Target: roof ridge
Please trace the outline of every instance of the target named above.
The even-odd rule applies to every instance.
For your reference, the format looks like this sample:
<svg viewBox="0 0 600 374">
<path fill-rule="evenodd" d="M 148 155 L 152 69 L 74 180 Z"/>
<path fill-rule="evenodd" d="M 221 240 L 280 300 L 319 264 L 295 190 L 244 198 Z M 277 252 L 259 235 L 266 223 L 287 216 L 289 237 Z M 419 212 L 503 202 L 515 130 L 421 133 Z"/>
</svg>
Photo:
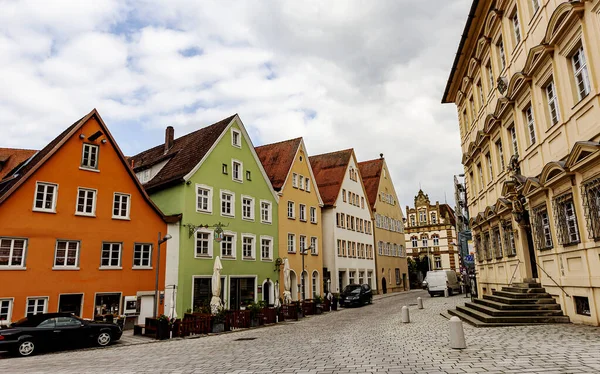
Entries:
<svg viewBox="0 0 600 374">
<path fill-rule="evenodd" d="M 296 141 L 301 140 L 304 138 L 302 137 L 298 137 L 290 139 L 289 139 L 276 142 L 272 143 L 265 144 L 258 146 L 255 147 L 255 149 L 257 148 L 271 146 L 277 145 L 283 143 Z"/>
<path fill-rule="evenodd" d="M 332 155 L 338 153 L 352 152 L 355 149 L 353 148 L 349 148 L 341 150 L 325 153 L 320 154 L 311 156 L 309 157 L 319 157 L 328 155 Z"/>
</svg>

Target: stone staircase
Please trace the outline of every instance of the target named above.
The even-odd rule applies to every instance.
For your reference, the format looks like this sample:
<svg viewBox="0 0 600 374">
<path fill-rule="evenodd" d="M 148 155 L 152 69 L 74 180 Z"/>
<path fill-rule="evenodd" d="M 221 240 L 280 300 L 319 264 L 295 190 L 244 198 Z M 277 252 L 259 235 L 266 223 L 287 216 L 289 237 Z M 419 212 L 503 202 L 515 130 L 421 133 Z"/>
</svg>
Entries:
<svg viewBox="0 0 600 374">
<path fill-rule="evenodd" d="M 526 281 L 525 283 L 514 283 L 507 287 L 502 287 L 502 291 L 493 291 L 493 295 L 483 295 L 482 299 L 476 299 L 472 302 L 468 302 L 463 306 L 457 306 L 456 310 L 448 310 L 449 315 L 458 316 L 462 320 L 477 327 L 513 326 L 554 323 L 570 323 L 569 317 L 564 315 L 561 308 L 539 283 Z"/>
</svg>

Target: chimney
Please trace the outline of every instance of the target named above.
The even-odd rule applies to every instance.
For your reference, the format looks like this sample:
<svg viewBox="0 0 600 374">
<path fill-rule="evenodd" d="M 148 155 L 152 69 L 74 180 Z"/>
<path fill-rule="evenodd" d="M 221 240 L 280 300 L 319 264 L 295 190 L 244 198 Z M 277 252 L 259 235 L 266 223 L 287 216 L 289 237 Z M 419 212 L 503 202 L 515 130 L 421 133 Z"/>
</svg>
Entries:
<svg viewBox="0 0 600 374">
<path fill-rule="evenodd" d="M 383 153 L 380 153 L 380 159 L 383 159 Z"/>
<path fill-rule="evenodd" d="M 166 128 L 165 137 L 165 145 L 164 152 L 165 154 L 172 148 L 174 140 L 174 129 L 171 125 Z"/>
</svg>

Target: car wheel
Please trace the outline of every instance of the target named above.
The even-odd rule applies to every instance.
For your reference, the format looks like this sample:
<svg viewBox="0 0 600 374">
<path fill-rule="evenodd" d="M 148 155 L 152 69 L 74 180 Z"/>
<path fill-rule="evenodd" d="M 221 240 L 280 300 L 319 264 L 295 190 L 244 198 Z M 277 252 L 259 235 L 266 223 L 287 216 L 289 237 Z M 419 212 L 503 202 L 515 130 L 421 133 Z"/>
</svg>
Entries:
<svg viewBox="0 0 600 374">
<path fill-rule="evenodd" d="M 100 333 L 97 338 L 97 344 L 100 346 L 105 346 L 109 345 L 112 339 L 110 332 L 104 331 Z"/>
<path fill-rule="evenodd" d="M 451 296 L 453 295 L 453 290 L 454 289 L 450 288 L 448 290 L 448 295 Z"/>
<path fill-rule="evenodd" d="M 36 349 L 34 342 L 30 340 L 24 340 L 19 343 L 19 344 L 16 350 L 16 352 L 19 356 L 23 357 L 32 356 L 35 351 L 35 347 Z"/>
<path fill-rule="evenodd" d="M 429 292 L 430 297 L 434 297 L 434 296 L 433 292 Z"/>
<path fill-rule="evenodd" d="M 372 304 L 373 300 L 372 295 L 369 299 L 368 303 L 371 304 Z"/>
</svg>

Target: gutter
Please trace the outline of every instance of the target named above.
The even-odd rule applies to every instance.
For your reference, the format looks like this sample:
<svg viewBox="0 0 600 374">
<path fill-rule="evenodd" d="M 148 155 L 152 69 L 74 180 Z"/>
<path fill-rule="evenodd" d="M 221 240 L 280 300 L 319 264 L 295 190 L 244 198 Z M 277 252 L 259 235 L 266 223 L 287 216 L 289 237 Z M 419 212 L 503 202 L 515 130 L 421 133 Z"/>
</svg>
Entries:
<svg viewBox="0 0 600 374">
<path fill-rule="evenodd" d="M 472 21 L 475 17 L 476 10 L 479 4 L 479 0 L 473 0 L 473 1 L 462 36 L 461 37 L 456 55 L 453 63 L 445 90 L 442 99 L 441 104 L 450 103 L 447 99 L 448 94 L 450 90 L 451 84 L 452 84 L 458 63 L 462 55 L 462 48 L 463 48 L 469 33 Z"/>
</svg>

